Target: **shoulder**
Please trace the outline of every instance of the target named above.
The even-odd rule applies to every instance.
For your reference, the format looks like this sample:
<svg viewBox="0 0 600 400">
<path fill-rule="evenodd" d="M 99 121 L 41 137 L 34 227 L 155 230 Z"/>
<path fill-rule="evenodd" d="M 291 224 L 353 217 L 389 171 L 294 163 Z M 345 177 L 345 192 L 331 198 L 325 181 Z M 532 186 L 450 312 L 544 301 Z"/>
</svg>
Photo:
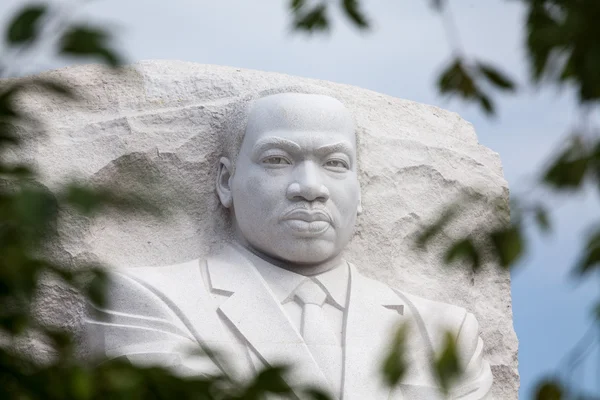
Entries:
<svg viewBox="0 0 600 400">
<path fill-rule="evenodd" d="M 434 325 L 455 331 L 460 328 L 460 326 L 467 316 L 468 312 L 465 308 L 443 302 L 435 301 L 394 289 L 394 290 L 406 303 L 413 313 L 417 314 L 423 321 L 427 325 Z"/>
<path fill-rule="evenodd" d="M 166 266 L 154 267 L 141 267 L 119 268 L 108 270 L 108 283 L 106 292 L 107 306 L 108 310 L 136 315 L 146 315 L 156 317 L 164 317 L 171 314 L 169 304 L 173 293 L 184 291 L 192 284 L 195 290 L 205 285 L 200 284 L 203 280 L 201 269 L 202 262 L 196 259 L 188 262 Z"/>
<path fill-rule="evenodd" d="M 443 344 L 446 332 L 451 333 L 456 339 L 457 348 L 461 350 L 459 355 L 466 363 L 476 351 L 480 341 L 480 329 L 479 324 L 475 316 L 465 308 L 450 304 L 431 300 L 421 297 L 395 290 L 396 293 L 404 299 L 414 316 L 422 323 L 430 338 L 432 343 L 436 349 L 440 349 Z"/>
<path fill-rule="evenodd" d="M 166 288 L 175 285 L 179 286 L 184 283 L 190 278 L 198 279 L 202 278 L 201 267 L 204 263 L 202 260 L 196 259 L 190 261 L 166 266 L 150 267 L 134 267 L 113 269 L 109 273 L 112 283 L 122 284 L 128 281 L 132 281 L 144 286 L 158 288 Z"/>
</svg>

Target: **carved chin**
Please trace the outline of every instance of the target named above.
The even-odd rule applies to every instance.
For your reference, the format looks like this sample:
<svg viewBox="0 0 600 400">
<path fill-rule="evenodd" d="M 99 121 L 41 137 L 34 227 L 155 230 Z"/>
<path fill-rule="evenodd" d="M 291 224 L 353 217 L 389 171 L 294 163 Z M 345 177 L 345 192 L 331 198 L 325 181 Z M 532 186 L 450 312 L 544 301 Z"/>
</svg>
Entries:
<svg viewBox="0 0 600 400">
<path fill-rule="evenodd" d="M 301 264 L 316 264 L 324 262 L 333 257 L 339 253 L 336 249 L 334 244 L 329 241 L 321 240 L 317 240 L 310 238 L 298 238 L 289 246 L 285 246 L 288 248 L 278 248 L 278 258 L 291 262 Z"/>
</svg>

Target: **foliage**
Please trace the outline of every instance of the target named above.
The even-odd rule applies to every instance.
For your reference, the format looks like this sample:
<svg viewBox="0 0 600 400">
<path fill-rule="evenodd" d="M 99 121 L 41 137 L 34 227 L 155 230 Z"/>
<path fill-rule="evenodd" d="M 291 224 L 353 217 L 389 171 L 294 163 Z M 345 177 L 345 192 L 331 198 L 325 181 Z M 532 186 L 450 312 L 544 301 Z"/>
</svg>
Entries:
<svg viewBox="0 0 600 400">
<path fill-rule="evenodd" d="M 575 88 L 580 106 L 588 112 L 600 99 L 600 27 L 597 22 L 600 17 L 600 3 L 596 0 L 520 0 L 526 10 L 525 31 L 525 47 L 528 58 L 531 84 Z M 492 257 L 500 268 L 513 268 L 527 253 L 527 227 L 534 224 L 543 235 L 552 231 L 549 208 L 536 199 L 518 198 L 513 195 L 511 210 L 512 214 L 511 224 L 505 225 L 473 227 L 472 232 L 447 242 L 445 261 L 450 264 L 461 262 L 474 271 L 480 270 L 486 257 Z M 454 96 L 478 105 L 486 115 L 493 116 L 496 110 L 492 97 L 493 91 L 516 92 L 517 84 L 498 67 L 466 56 L 460 43 L 453 43 L 454 58 L 437 78 L 438 92 L 443 95 Z M 588 187 L 600 188 L 600 139 L 596 132 L 572 133 L 561 151 L 551 157 L 546 167 L 542 169 L 538 182 L 541 187 L 551 192 L 569 194 L 584 190 Z M 480 200 L 466 193 L 447 205 L 433 222 L 424 228 L 416 242 L 418 248 L 426 249 L 429 242 L 440 235 L 460 217 L 462 208 Z M 574 276 L 580 279 L 590 279 L 600 277 L 600 229 L 595 226 L 583 240 L 584 244 L 579 260 L 572 268 Z M 553 377 L 539 384 L 535 399 L 549 400 L 571 398 L 577 396 L 577 388 L 568 387 L 569 382 Z M 449 13 L 444 11 L 450 6 L 448 0 L 432 0 L 429 5 L 445 19 L 447 30 L 456 29 Z M 321 2 L 319 13 L 327 16 L 329 2 Z M 595 309 L 596 325 L 600 326 L 600 299 Z M 446 32 L 451 39 L 457 38 L 456 32 Z M 300 26 L 299 29 L 313 31 L 310 26 Z M 329 26 L 325 24 L 317 30 L 326 30 Z M 369 25 L 356 24 L 360 30 Z M 488 199 L 492 201 L 502 203 L 502 199 Z"/>
<path fill-rule="evenodd" d="M 225 372 L 212 376 L 181 378 L 162 368 L 139 368 L 119 359 L 92 365 L 77 359 L 72 334 L 40 322 L 33 312 L 40 285 L 50 280 L 72 288 L 90 301 L 100 305 L 104 302 L 106 275 L 101 265 L 64 265 L 53 260 L 46 251 L 56 240 L 56 227 L 61 217 L 61 210 L 67 209 L 92 218 L 112 208 L 126 213 L 144 213 L 160 218 L 163 211 L 141 196 L 107 187 L 93 187 L 67 181 L 60 189 L 51 191 L 40 182 L 33 166 L 15 161 L 14 153 L 24 142 L 26 133 L 42 134 L 42 122 L 22 109 L 18 100 L 23 93 L 31 90 L 42 91 L 74 101 L 80 98 L 65 83 L 37 78 L 30 78 L 18 82 L 6 81 L 0 86 L 0 305 L 0 399 L 76 399 L 80 400 L 103 399 L 261 399 L 270 394 L 292 399 L 292 388 L 282 379 L 288 369 L 280 365 L 264 369 L 249 382 L 243 382 L 230 378 Z M 101 28 L 78 24 L 71 25 L 60 19 L 52 21 L 57 27 L 57 53 L 62 56 L 94 57 L 113 67 L 118 67 L 121 58 L 110 46 L 110 36 Z M 47 5 L 34 5 L 26 7 L 13 18 L 6 31 L 5 41 L 16 50 L 27 51 L 36 43 L 54 15 Z M 51 359 L 41 363 L 19 345 L 33 338 L 48 345 L 52 352 Z M 307 399 L 326 400 L 330 397 L 315 388 L 294 388 Z"/>
<path fill-rule="evenodd" d="M 8 399 L 84 399 L 107 398 L 260 399 L 271 393 L 287 398 L 291 397 L 291 389 L 282 378 L 288 370 L 281 365 L 263 370 L 250 383 L 232 380 L 226 373 L 208 377 L 180 378 L 161 368 L 139 368 L 117 359 L 93 367 L 76 360 L 70 334 L 42 324 L 31 311 L 42 279 L 56 279 L 97 303 L 102 303 L 106 278 L 100 265 L 79 265 L 75 268 L 55 262 L 45 254 L 45 249 L 54 241 L 61 210 L 68 208 L 93 218 L 110 207 L 131 213 L 144 212 L 160 217 L 160 210 L 141 197 L 106 187 L 91 187 L 72 182 L 53 192 L 40 183 L 32 166 L 15 161 L 11 151 L 21 146 L 27 133 L 40 133 L 42 124 L 19 107 L 17 100 L 22 93 L 34 88 L 75 101 L 79 97 L 64 83 L 34 78 L 18 83 L 7 81 L 0 88 L 0 305 L 0 397 Z M 532 83 L 576 87 L 581 105 L 593 105 L 600 97 L 600 26 L 596 22 L 600 16 L 600 3 L 595 0 L 521 0 L 527 10 L 526 43 Z M 51 26 L 56 30 L 56 50 L 60 56 L 94 58 L 116 68 L 122 59 L 111 47 L 111 37 L 103 28 L 77 22 L 71 23 L 44 4 L 27 5 L 8 23 L 4 38 L 8 46 L 17 51 L 32 51 Z M 552 229 L 549 210 L 541 204 L 521 199 L 514 203 L 512 224 L 483 227 L 448 243 L 445 259 L 448 263 L 463 262 L 476 272 L 481 269 L 490 254 L 501 268 L 511 268 L 527 253 L 526 226 L 533 223 L 544 233 Z M 496 110 L 490 91 L 516 92 L 517 84 L 498 67 L 480 60 L 472 60 L 456 48 L 455 57 L 441 73 L 437 82 L 440 94 L 458 97 L 479 105 L 484 113 L 492 116 Z M 569 193 L 583 189 L 585 182 L 600 185 L 600 142 L 597 138 L 574 134 L 562 151 L 552 159 L 540 176 L 539 183 L 550 190 Z M 330 1 L 290 0 L 293 29 L 310 33 L 327 31 L 331 24 Z M 407 328 L 401 327 L 392 341 L 389 353 L 382 365 L 382 377 L 389 386 L 398 385 L 408 366 L 403 358 Z M 442 352 L 434 357 L 434 372 L 443 388 L 448 389 L 461 370 L 453 338 L 449 336 Z M 585 241 L 586 245 L 574 272 L 583 279 L 600 270 L 600 230 L 594 230 Z M 440 217 L 424 230 L 416 243 L 423 248 L 460 216 L 460 209 L 466 202 L 462 199 L 441 211 Z M 18 342 L 33 335 L 44 338 L 56 352 L 55 357 L 47 364 L 38 364 L 18 348 Z M 576 392 L 556 377 L 539 384 L 535 399 L 561 399 L 574 396 Z M 367 30 L 370 25 L 359 0 L 341 0 L 338 5 L 346 19 L 360 30 Z M 303 398 L 325 400 L 329 396 L 312 388 L 295 388 Z M 430 0 L 431 8 L 448 19 L 446 0 Z M 600 302 L 595 314 L 600 318 Z M 6 64 L 0 71 L 7 76 Z"/>
</svg>

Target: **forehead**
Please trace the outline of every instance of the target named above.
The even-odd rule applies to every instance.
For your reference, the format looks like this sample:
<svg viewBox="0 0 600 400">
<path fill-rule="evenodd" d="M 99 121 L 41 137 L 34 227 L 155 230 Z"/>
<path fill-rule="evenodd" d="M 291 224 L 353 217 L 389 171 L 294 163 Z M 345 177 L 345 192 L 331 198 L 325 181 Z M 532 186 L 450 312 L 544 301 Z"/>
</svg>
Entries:
<svg viewBox="0 0 600 400">
<path fill-rule="evenodd" d="M 256 101 L 250 110 L 244 140 L 244 144 L 251 145 L 265 136 L 276 136 L 293 138 L 299 140 L 310 137 L 311 141 L 325 142 L 329 140 L 338 140 L 343 139 L 355 145 L 356 140 L 353 120 L 349 112 L 341 102 L 329 96 L 305 94 L 286 93 L 269 96 Z M 315 135 L 305 135 L 311 132 Z"/>
</svg>

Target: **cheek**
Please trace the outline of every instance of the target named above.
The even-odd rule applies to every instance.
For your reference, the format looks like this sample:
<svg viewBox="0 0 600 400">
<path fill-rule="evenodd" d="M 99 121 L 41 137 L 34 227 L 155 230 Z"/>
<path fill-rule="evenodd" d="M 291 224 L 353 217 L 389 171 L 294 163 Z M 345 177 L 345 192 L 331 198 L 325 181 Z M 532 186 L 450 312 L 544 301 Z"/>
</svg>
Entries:
<svg viewBox="0 0 600 400">
<path fill-rule="evenodd" d="M 251 208 L 256 209 L 275 204 L 284 200 L 281 196 L 281 186 L 277 179 L 260 174 L 255 171 L 250 170 L 242 176 L 234 177 L 232 187 L 233 191 L 234 203 L 238 202 L 238 207 Z"/>
<path fill-rule="evenodd" d="M 357 182 L 356 183 L 346 184 L 339 190 L 337 191 L 339 197 L 336 202 L 339 210 L 343 215 L 348 215 L 356 213 L 359 201 L 360 195 L 360 188 Z"/>
</svg>

